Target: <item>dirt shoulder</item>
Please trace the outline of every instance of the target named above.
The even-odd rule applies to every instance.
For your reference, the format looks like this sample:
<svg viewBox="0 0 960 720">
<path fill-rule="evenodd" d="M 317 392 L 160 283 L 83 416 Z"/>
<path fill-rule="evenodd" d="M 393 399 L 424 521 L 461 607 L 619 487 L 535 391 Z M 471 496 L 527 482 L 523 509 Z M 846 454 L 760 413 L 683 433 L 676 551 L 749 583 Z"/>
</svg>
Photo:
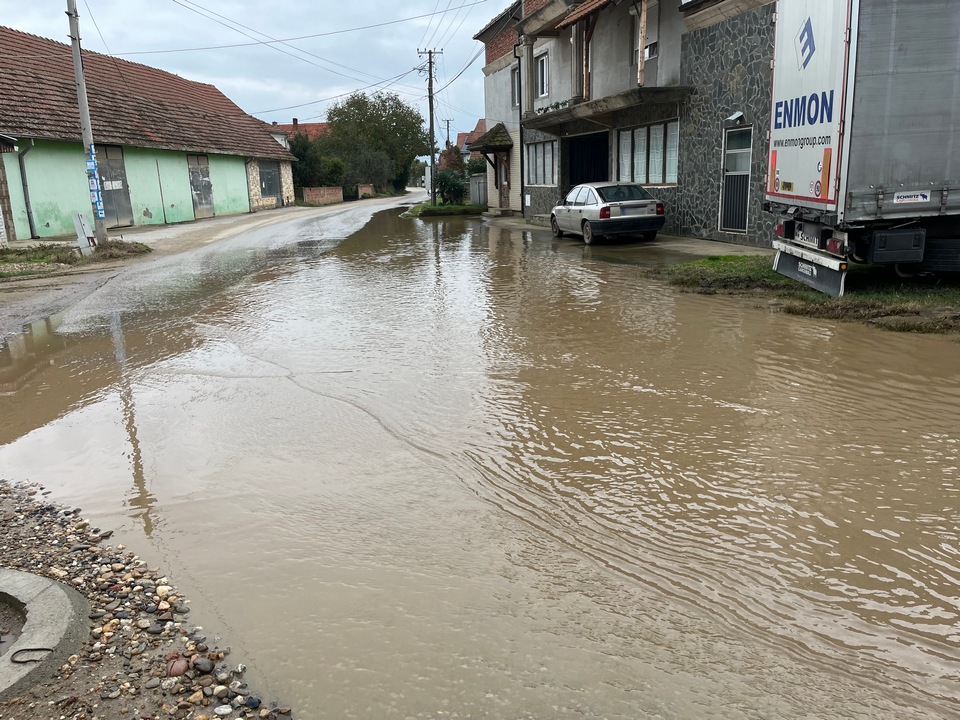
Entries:
<svg viewBox="0 0 960 720">
<path fill-rule="evenodd" d="M 71 587 L 89 600 L 91 611 L 86 626 L 78 629 L 86 638 L 81 650 L 25 691 L 0 701 L 0 720 L 166 720 L 170 718 L 200 720 L 254 718 L 281 720 L 290 716 L 292 711 L 272 698 L 263 698 L 244 681 L 242 659 L 229 656 L 229 650 L 214 646 L 202 629 L 189 625 L 189 602 L 158 568 L 151 568 L 121 545 L 105 544 L 111 533 L 93 527 L 81 517 L 80 510 L 51 504 L 39 486 L 21 484 L 13 486 L 0 479 L 0 555 L 6 568 L 41 575 Z"/>
</svg>

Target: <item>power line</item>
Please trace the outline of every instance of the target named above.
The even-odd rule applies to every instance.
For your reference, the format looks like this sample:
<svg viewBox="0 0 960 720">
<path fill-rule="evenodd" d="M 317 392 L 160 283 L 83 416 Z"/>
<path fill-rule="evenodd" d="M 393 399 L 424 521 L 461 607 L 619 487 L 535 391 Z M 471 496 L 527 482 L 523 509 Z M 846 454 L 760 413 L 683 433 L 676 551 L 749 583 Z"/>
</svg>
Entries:
<svg viewBox="0 0 960 720">
<path fill-rule="evenodd" d="M 317 59 L 325 63 L 347 69 L 355 69 L 357 73 L 376 79 L 375 75 L 353 68 L 350 66 L 342 64 L 295 46 L 283 40 L 277 39 L 266 33 L 245 25 L 239 22 L 190 0 L 183 1 L 198 8 L 209 14 L 214 15 L 232 24 L 246 29 L 263 36 L 274 42 L 281 44 L 297 52 Z M 360 80 L 359 78 L 334 71 L 333 69 L 328 71 L 355 80 Z M 172 1 L 182 5 L 182 3 L 177 0 Z M 312 63 L 308 63 L 317 67 L 322 67 Z M 303 60 L 303 58 L 296 58 Z"/>
<path fill-rule="evenodd" d="M 255 42 L 249 43 L 239 43 L 211 46 L 145 51 L 134 51 L 122 53 L 116 53 L 117 56 L 144 55 L 215 50 L 243 47 L 250 47 L 258 45 L 271 45 L 275 43 L 283 43 L 360 31 L 409 22 L 415 20 L 448 12 L 448 10 L 441 11 L 414 16 L 357 27 L 268 41 L 259 41 L 254 38 Z M 489 0 L 475 0 L 464 6 L 470 7 L 486 3 Z"/>
<path fill-rule="evenodd" d="M 420 69 L 420 67 L 415 67 L 401 74 L 385 80 L 377 82 L 349 92 L 339 94 L 331 97 L 294 105 L 260 111 L 253 112 L 252 115 L 258 115 L 298 108 L 330 101 L 348 95 L 375 87 L 387 83 L 386 87 L 411 73 Z"/>
<path fill-rule="evenodd" d="M 429 32 L 432 26 L 433 22 L 433 14 L 436 14 L 441 0 L 437 0 L 434 8 L 434 12 L 431 17 L 417 46 L 424 45 L 424 41 L 426 37 L 427 32 Z"/>
</svg>

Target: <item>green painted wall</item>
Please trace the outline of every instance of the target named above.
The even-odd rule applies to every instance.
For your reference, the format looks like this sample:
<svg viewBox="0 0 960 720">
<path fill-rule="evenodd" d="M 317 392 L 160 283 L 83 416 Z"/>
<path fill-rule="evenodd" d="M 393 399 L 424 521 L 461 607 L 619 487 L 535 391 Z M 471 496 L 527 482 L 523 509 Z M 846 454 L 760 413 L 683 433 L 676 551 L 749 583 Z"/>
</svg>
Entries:
<svg viewBox="0 0 960 720">
<path fill-rule="evenodd" d="M 40 238 L 75 234 L 72 215 L 85 212 L 92 225 L 92 212 L 85 166 L 85 157 L 81 143 L 63 143 L 37 140 L 35 146 L 23 157 L 36 233 Z M 22 238 L 17 231 L 20 239 L 29 238 L 29 232 Z"/>
<path fill-rule="evenodd" d="M 185 222 L 195 219 L 190 188 L 187 163 L 185 153 L 130 147 L 124 147 L 124 160 L 135 225 L 144 225 Z"/>
<path fill-rule="evenodd" d="M 241 157 L 210 154 L 208 158 L 211 182 L 213 188 L 214 208 L 216 216 L 245 213 L 250 211 L 245 160 Z"/>
<path fill-rule="evenodd" d="M 83 212 L 93 224 L 85 166 L 85 155 L 80 144 L 38 140 L 24 158 L 36 231 L 41 238 L 75 234 L 72 215 Z M 135 225 L 152 225 L 195 220 L 186 153 L 124 146 L 124 161 Z M 213 188 L 215 215 L 220 216 L 250 212 L 245 159 L 237 156 L 209 155 L 210 178 Z M 29 239 L 30 232 L 18 161 L 16 153 L 6 153 L 1 157 L 7 173 L 17 239 Z"/>
<path fill-rule="evenodd" d="M 15 232 L 15 239 L 29 239 L 30 235 L 28 218 L 23 193 L 22 183 L 17 153 L 5 153 L 1 156 L 8 184 Z"/>
</svg>

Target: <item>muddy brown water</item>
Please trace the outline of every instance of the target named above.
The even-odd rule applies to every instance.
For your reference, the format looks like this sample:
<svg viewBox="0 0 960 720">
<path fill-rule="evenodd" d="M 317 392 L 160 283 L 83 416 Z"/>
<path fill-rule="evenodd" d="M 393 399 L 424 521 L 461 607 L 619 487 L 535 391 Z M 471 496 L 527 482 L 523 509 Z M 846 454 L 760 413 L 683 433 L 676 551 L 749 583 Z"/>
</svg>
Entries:
<svg viewBox="0 0 960 720">
<path fill-rule="evenodd" d="M 359 211 L 257 231 L 192 253 L 132 267 L 75 307 L 13 339 L 0 362 L 0 471 L 7 479 L 39 481 L 154 564 L 162 565 L 192 600 L 192 621 L 217 629 L 258 686 L 312 718 L 879 718 L 947 717 L 960 715 L 960 344 L 951 339 L 892 334 L 862 326 L 784 317 L 728 298 L 687 296 L 641 276 L 637 264 L 665 262 L 667 249 L 621 246 L 583 248 L 577 241 L 485 226 L 478 220 L 408 221 L 391 209 L 369 218 Z"/>
</svg>

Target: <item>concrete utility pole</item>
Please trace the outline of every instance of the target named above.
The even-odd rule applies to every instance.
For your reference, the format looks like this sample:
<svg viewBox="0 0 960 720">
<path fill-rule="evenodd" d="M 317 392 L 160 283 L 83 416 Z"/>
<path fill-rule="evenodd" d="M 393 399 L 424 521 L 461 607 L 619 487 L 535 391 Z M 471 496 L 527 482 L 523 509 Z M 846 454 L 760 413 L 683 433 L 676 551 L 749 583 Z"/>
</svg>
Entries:
<svg viewBox="0 0 960 720">
<path fill-rule="evenodd" d="M 418 50 L 418 55 L 428 54 L 428 94 L 429 116 L 430 154 L 431 182 L 431 204 L 436 205 L 435 168 L 435 146 L 433 75 L 434 55 L 441 55 L 444 51 L 430 50 L 426 50 L 422 51 Z"/>
<path fill-rule="evenodd" d="M 81 56 L 79 24 L 76 0 L 67 0 L 67 14 L 69 18 L 70 34 L 72 42 L 73 58 L 83 144 L 87 155 L 87 169 L 88 185 L 95 224 L 95 237 L 98 245 L 107 239 L 106 231 L 105 216 L 97 167 L 97 161 L 94 143 Z"/>
</svg>

